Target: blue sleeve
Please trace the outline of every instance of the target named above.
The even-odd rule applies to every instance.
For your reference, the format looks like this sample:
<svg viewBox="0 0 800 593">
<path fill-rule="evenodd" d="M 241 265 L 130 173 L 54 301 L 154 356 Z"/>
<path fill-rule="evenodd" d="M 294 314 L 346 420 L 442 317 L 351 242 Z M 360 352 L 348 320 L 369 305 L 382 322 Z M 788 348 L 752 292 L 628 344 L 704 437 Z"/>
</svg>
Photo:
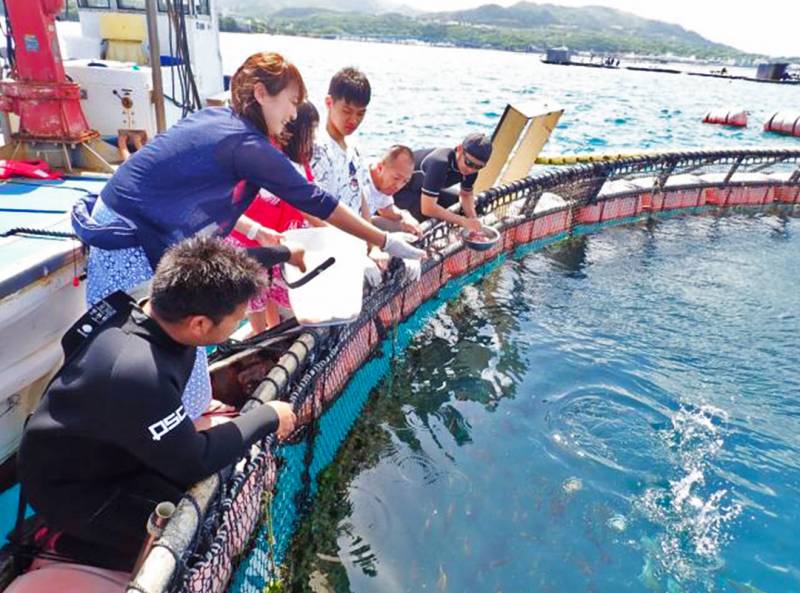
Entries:
<svg viewBox="0 0 800 593">
<path fill-rule="evenodd" d="M 267 190 L 303 212 L 322 219 L 327 219 L 339 203 L 336 198 L 308 181 L 296 170 L 287 157 L 262 139 L 253 135 L 247 136 L 234 148 L 233 161 L 237 174 L 242 178 Z"/>
</svg>

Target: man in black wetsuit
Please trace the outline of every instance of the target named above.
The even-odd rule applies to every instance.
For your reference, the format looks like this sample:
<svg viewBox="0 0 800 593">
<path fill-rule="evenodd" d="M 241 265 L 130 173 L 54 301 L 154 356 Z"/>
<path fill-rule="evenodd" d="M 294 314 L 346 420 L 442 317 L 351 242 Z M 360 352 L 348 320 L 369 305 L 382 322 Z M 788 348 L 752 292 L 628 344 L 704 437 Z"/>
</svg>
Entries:
<svg viewBox="0 0 800 593">
<path fill-rule="evenodd" d="M 19 478 L 26 498 L 48 526 L 50 549 L 75 560 L 117 570 L 130 570 L 144 540 L 146 520 L 159 501 L 177 502 L 188 487 L 234 463 L 253 443 L 275 431 L 280 439 L 294 430 L 295 416 L 288 403 L 273 401 L 208 430 L 198 431 L 185 412 L 180 399 L 192 368 L 197 347 L 226 340 L 246 313 L 248 301 L 263 288 L 263 266 L 297 259 L 287 246 L 256 248 L 251 253 L 257 261 L 238 248 L 217 239 L 199 237 L 186 240 L 167 251 L 156 268 L 149 299 L 139 305 L 120 291 L 95 304 L 67 333 L 62 341 L 66 359 L 26 426 L 19 452 Z"/>
<path fill-rule="evenodd" d="M 415 171 L 409 183 L 393 196 L 397 207 L 410 211 L 420 222 L 431 217 L 451 222 L 472 231 L 478 231 L 481 225 L 476 216 L 474 203 L 473 188 L 479 170 L 485 166 L 491 156 L 492 148 L 491 140 L 484 135 L 475 133 L 468 136 L 456 148 L 443 148 L 419 150 L 414 152 L 415 162 Z M 462 209 L 466 216 L 459 215 L 447 209 L 458 201 L 461 202 Z M 460 192 L 456 194 L 444 189 L 460 182 Z"/>
</svg>

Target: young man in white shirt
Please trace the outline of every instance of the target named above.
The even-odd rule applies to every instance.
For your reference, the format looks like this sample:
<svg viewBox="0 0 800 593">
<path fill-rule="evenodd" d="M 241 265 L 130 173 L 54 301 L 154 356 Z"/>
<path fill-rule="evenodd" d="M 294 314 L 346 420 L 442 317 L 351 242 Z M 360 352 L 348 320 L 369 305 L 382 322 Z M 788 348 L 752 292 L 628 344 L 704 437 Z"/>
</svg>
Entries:
<svg viewBox="0 0 800 593">
<path fill-rule="evenodd" d="M 351 67 L 346 67 L 337 72 L 331 80 L 325 102 L 328 112 L 324 133 L 320 135 L 312 157 L 311 164 L 315 184 L 337 197 L 340 202 L 355 212 L 364 214 L 364 207 L 359 177 L 359 170 L 362 166 L 360 155 L 354 146 L 348 146 L 345 138 L 357 130 L 364 118 L 371 98 L 371 88 L 367 77 L 360 71 Z"/>
<path fill-rule="evenodd" d="M 369 220 L 377 213 L 383 224 L 398 225 L 397 230 L 414 229 L 415 234 L 422 234 L 419 225 L 413 225 L 412 217 L 404 215 L 395 208 L 390 194 L 382 198 L 378 194 L 397 190 L 408 182 L 412 172 L 402 171 L 403 183 L 395 179 L 396 173 L 393 167 L 388 170 L 383 166 L 366 167 L 355 147 L 346 143 L 346 138 L 356 131 L 364 119 L 371 97 L 371 86 L 365 74 L 354 67 L 344 67 L 331 78 L 325 102 L 328 112 L 325 130 L 314 149 L 311 165 L 315 184 L 337 197 L 341 203 Z M 371 246 L 369 256 L 383 269 L 389 258 L 375 246 Z M 367 280 L 374 285 L 380 281 L 380 272 L 375 267 L 367 270 Z M 418 277 L 418 270 L 413 270 L 410 277 Z M 369 203 L 376 205 L 374 212 Z M 385 198 L 392 200 L 391 207 Z"/>
</svg>

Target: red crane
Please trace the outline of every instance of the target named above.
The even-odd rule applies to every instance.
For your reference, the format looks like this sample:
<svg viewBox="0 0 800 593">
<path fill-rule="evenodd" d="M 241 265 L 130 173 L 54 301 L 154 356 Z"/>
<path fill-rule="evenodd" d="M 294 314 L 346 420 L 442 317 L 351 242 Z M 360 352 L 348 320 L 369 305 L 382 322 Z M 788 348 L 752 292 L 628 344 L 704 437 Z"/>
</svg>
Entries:
<svg viewBox="0 0 800 593">
<path fill-rule="evenodd" d="M 55 23 L 55 18 L 63 9 L 64 0 L 6 0 L 7 13 L 13 34 L 15 61 L 12 72 L 12 80 L 0 81 L 0 111 L 17 114 L 19 118 L 19 130 L 0 150 L 0 157 L 13 159 L 44 158 L 53 166 L 72 170 L 73 164 L 81 168 L 112 171 L 110 163 L 118 162 L 119 158 L 115 149 L 101 140 L 98 132 L 90 128 L 80 103 L 80 89 L 78 84 L 67 80 L 60 53 Z"/>
</svg>

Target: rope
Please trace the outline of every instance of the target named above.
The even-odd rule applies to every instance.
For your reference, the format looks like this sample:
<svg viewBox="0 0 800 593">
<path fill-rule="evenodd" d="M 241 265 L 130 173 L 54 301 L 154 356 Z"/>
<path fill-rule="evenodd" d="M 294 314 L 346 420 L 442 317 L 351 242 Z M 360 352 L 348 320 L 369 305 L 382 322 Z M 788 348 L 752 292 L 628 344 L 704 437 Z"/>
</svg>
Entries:
<svg viewBox="0 0 800 593">
<path fill-rule="evenodd" d="M 16 185 L 37 188 L 45 187 L 49 189 L 76 192 L 82 192 L 87 195 L 95 195 L 98 193 L 85 188 L 66 185 L 59 185 L 60 182 L 78 179 L 79 180 L 108 181 L 110 177 L 98 177 L 82 176 L 79 178 L 69 177 L 61 179 L 51 179 L 36 181 L 23 181 L 20 177 L 0 180 L 0 183 L 7 185 Z M 49 181 L 54 183 L 45 183 L 45 181 Z"/>
<path fill-rule="evenodd" d="M 4 31 L 6 43 L 6 51 L 7 59 L 6 68 L 9 73 L 14 73 L 16 70 L 15 43 L 14 43 L 12 27 L 6 0 L 3 0 L 3 6 L 6 26 Z"/>
<path fill-rule="evenodd" d="M 59 238 L 78 239 L 77 235 L 74 233 L 66 231 L 57 231 L 44 229 L 40 229 L 28 227 L 16 227 L 0 234 L 1 239 L 17 235 L 26 235 Z"/>
<path fill-rule="evenodd" d="M 653 153 L 607 153 L 595 154 L 556 155 L 540 155 L 535 161 L 536 164 L 549 165 L 558 165 L 556 166 L 590 163 L 619 161 L 633 157 L 648 157 L 653 155 Z"/>
</svg>

